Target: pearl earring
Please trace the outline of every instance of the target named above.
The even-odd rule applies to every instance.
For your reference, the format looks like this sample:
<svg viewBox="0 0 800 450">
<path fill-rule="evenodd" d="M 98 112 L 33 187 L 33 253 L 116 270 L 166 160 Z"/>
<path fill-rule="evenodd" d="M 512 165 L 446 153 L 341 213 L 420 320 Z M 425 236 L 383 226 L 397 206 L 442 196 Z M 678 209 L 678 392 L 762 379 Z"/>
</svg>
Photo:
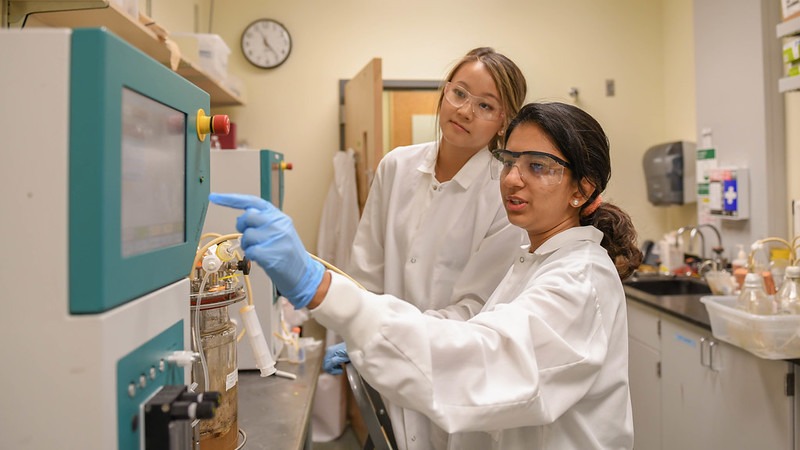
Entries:
<svg viewBox="0 0 800 450">
<path fill-rule="evenodd" d="M 572 201 L 572 205 L 576 207 L 579 205 L 579 200 L 577 199 L 573 199 Z"/>
</svg>

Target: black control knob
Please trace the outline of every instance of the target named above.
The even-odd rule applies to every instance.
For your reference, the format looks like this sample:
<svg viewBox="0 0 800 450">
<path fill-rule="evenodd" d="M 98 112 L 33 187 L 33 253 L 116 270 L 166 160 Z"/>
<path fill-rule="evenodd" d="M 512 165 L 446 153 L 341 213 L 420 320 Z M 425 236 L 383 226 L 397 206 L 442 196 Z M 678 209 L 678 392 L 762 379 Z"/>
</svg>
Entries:
<svg viewBox="0 0 800 450">
<path fill-rule="evenodd" d="M 217 405 L 213 402 L 209 401 L 205 401 L 197 403 L 196 414 L 196 418 L 201 419 L 210 419 L 214 417 Z"/>
<path fill-rule="evenodd" d="M 237 265 L 237 269 L 241 271 L 244 275 L 249 275 L 251 266 L 251 261 L 246 258 L 241 259 L 243 260 L 238 261 Z"/>
<path fill-rule="evenodd" d="M 215 407 L 220 405 L 221 399 L 221 393 L 213 391 L 208 391 L 210 392 L 205 392 L 198 395 L 197 402 L 208 402 L 212 403 Z"/>
</svg>

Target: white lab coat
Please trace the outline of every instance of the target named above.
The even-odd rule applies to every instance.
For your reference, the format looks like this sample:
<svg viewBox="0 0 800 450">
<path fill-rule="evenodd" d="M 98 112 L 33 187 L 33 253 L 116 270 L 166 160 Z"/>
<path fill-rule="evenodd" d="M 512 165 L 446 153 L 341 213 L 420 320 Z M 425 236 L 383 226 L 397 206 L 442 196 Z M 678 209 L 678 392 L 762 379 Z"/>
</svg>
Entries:
<svg viewBox="0 0 800 450">
<path fill-rule="evenodd" d="M 337 152 L 333 159 L 334 175 L 323 207 L 318 237 L 317 256 L 338 267 L 343 267 L 349 257 L 359 219 L 357 197 L 355 163 L 355 150 L 349 149 L 345 151 Z"/>
<path fill-rule="evenodd" d="M 338 267 L 343 267 L 349 257 L 359 218 L 357 196 L 355 162 L 355 153 L 353 149 L 337 152 L 333 158 L 334 175 L 324 204 L 318 233 L 317 256 Z M 345 428 L 346 420 L 346 404 L 342 377 L 321 373 L 318 378 L 317 388 L 314 398 L 312 412 L 312 438 L 314 442 L 328 442 L 340 436 Z M 342 341 L 333 331 L 327 330 L 325 341 L 326 347 Z"/>
<path fill-rule="evenodd" d="M 447 448 L 454 450 L 485 449 L 517 450 L 522 449 L 631 449 L 634 442 L 628 381 L 627 320 L 622 283 L 606 251 L 600 245 L 603 234 L 592 226 L 572 228 L 552 237 L 531 254 L 524 248 L 517 250 L 515 262 L 479 314 L 467 321 L 449 320 L 424 314 L 409 303 L 389 295 L 376 295 L 360 289 L 335 273 L 325 301 L 311 313 L 322 324 L 340 333 L 347 343 L 349 356 L 365 380 L 396 404 L 422 412 L 445 431 L 452 433 Z M 433 445 L 411 438 L 404 443 L 410 448 L 429 449 Z"/>
<path fill-rule="evenodd" d="M 484 149 L 475 154 L 449 182 L 439 183 L 433 175 L 438 151 L 437 142 L 395 148 L 380 161 L 356 234 L 350 260 L 345 271 L 370 291 L 395 295 L 424 310 L 439 310 L 443 316 L 465 320 L 478 312 L 501 279 L 511 262 L 511 251 L 527 241 L 526 233 L 509 223 L 502 202 L 498 181 L 490 178 L 491 153 Z"/>
<path fill-rule="evenodd" d="M 372 292 L 390 294 L 409 302 L 430 314 L 464 321 L 478 313 L 510 265 L 514 250 L 528 240 L 524 231 L 510 224 L 502 204 L 498 180 L 492 180 L 490 174 L 491 155 L 486 148 L 474 155 L 450 181 L 441 183 L 435 179 L 435 165 L 438 153 L 438 143 L 431 142 L 393 149 L 380 161 L 355 238 L 350 263 L 345 271 Z M 412 438 L 428 449 L 445 449 L 448 435 L 418 412 L 401 408 L 387 400 L 386 405 L 400 449 L 406 448 L 404 441 Z"/>
</svg>

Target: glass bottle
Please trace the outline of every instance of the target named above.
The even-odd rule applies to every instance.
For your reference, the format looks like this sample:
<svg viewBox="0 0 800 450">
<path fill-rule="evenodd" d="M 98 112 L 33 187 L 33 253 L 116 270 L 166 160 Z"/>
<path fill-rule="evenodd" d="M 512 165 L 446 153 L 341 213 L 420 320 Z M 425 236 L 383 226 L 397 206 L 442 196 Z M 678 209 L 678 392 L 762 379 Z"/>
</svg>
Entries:
<svg viewBox="0 0 800 450">
<path fill-rule="evenodd" d="M 191 313 L 192 323 L 195 323 L 195 315 L 199 314 L 200 339 L 208 372 L 209 386 L 205 386 L 205 378 L 203 374 L 202 361 L 194 362 L 192 370 L 192 380 L 198 384 L 197 392 L 215 391 L 221 393 L 220 404 L 216 410 L 213 419 L 199 421 L 200 450 L 217 449 L 235 449 L 238 439 L 238 364 L 237 357 L 236 324 L 230 319 L 228 306 L 199 310 L 193 306 Z M 198 331 L 193 329 L 193 333 Z"/>
<path fill-rule="evenodd" d="M 739 308 L 749 313 L 757 315 L 770 315 L 776 312 L 775 303 L 772 298 L 768 296 L 764 288 L 762 275 L 755 273 L 748 273 L 745 278 L 744 284 L 738 298 L 737 305 Z"/>
<path fill-rule="evenodd" d="M 782 285 L 777 295 L 779 312 L 782 314 L 800 314 L 800 266 L 788 266 L 785 270 L 785 277 Z"/>
<path fill-rule="evenodd" d="M 787 267 L 790 266 L 791 251 L 789 249 L 781 248 L 774 248 L 770 250 L 770 270 L 776 287 L 776 291 L 780 289 L 785 278 L 785 272 Z"/>
</svg>

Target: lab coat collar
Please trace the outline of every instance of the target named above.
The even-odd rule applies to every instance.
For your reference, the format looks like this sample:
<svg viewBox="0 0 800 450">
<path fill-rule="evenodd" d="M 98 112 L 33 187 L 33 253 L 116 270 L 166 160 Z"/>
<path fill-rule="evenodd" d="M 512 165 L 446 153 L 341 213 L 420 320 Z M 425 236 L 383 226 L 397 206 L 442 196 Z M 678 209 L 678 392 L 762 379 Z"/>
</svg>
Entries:
<svg viewBox="0 0 800 450">
<path fill-rule="evenodd" d="M 603 232 L 592 226 L 582 226 L 570 228 L 552 237 L 546 241 L 532 253 L 539 255 L 551 253 L 575 241 L 589 241 L 600 244 L 603 237 Z"/>
<path fill-rule="evenodd" d="M 484 171 L 488 171 L 491 159 L 491 155 L 486 146 L 474 155 L 467 162 L 452 179 L 464 189 L 468 189 L 472 182 L 476 180 Z M 417 168 L 420 172 L 429 174 L 433 176 L 435 171 L 435 165 L 439 147 L 438 144 L 426 148 L 427 153 L 421 164 Z"/>
</svg>

